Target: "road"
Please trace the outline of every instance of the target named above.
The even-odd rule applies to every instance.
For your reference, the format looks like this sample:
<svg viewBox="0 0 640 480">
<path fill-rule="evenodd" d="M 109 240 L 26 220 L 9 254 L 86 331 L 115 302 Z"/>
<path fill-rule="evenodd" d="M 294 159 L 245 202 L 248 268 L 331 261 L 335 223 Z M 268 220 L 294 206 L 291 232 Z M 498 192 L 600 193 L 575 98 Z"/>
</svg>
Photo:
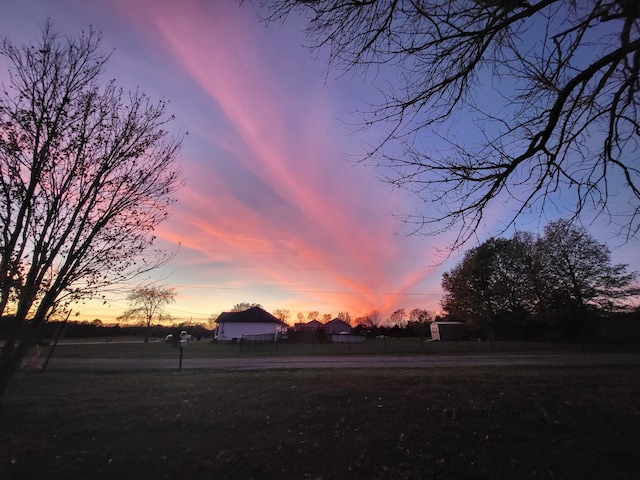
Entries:
<svg viewBox="0 0 640 480">
<path fill-rule="evenodd" d="M 213 358 L 209 359 L 197 358 L 183 358 L 182 370 L 204 369 L 231 371 L 318 368 L 427 368 L 509 366 L 597 366 L 620 365 L 640 365 L 640 353 L 596 353 L 592 354 L 574 353 L 545 353 L 509 354 L 496 354 L 450 355 L 417 355 L 405 356 L 383 355 L 321 356 Z M 179 359 L 118 359 L 96 358 L 57 358 L 53 357 L 47 367 L 48 370 L 177 370 Z"/>
</svg>

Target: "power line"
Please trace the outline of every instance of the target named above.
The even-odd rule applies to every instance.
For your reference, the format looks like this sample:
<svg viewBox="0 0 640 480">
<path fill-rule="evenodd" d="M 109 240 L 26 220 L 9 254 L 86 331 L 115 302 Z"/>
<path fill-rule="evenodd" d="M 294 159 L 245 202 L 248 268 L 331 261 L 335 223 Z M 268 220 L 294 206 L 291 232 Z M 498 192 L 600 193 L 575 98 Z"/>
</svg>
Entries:
<svg viewBox="0 0 640 480">
<path fill-rule="evenodd" d="M 247 287 L 227 287 L 194 285 L 178 285 L 174 288 L 212 289 L 217 290 L 236 290 L 247 291 L 270 292 L 295 293 L 309 293 L 332 294 L 363 295 L 387 295 L 410 296 L 442 296 L 442 292 L 434 293 L 420 293 L 398 292 L 361 292 L 342 290 L 313 290 L 309 289 L 305 290 L 297 289 L 278 289 Z"/>
</svg>

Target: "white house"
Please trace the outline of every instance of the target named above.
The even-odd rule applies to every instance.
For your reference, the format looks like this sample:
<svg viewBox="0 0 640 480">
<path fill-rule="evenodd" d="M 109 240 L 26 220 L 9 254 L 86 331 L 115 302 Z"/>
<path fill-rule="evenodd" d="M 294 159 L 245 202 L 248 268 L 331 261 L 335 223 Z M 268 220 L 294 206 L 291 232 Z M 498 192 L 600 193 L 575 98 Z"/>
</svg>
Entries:
<svg viewBox="0 0 640 480">
<path fill-rule="evenodd" d="M 288 328 L 287 324 L 281 321 L 271 314 L 259 307 L 254 307 L 247 310 L 239 312 L 224 312 L 218 316 L 215 337 L 218 341 L 227 342 L 235 342 L 239 339 L 250 337 L 254 339 L 271 340 L 269 341 L 285 338 Z"/>
</svg>

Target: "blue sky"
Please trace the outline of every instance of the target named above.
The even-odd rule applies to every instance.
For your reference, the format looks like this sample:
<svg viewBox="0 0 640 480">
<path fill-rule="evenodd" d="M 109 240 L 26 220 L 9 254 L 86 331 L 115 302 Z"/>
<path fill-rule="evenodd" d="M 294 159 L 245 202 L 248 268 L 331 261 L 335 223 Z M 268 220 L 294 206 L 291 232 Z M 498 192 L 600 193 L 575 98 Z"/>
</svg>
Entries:
<svg viewBox="0 0 640 480">
<path fill-rule="evenodd" d="M 293 320 L 297 312 L 317 311 L 334 315 L 348 310 L 353 318 L 378 309 L 387 317 L 395 308 L 439 310 L 441 275 L 462 258 L 455 252 L 448 260 L 441 254 L 450 237 L 403 236 L 404 228 L 393 215 L 414 211 L 415 199 L 409 193 L 394 190 L 379 181 L 375 169 L 350 162 L 384 134 L 383 126 L 364 132 L 356 130 L 354 112 L 379 99 L 373 77 L 325 75 L 325 63 L 304 47 L 303 24 L 292 17 L 287 23 L 266 28 L 251 5 L 241 9 L 235 1 L 116 0 L 107 2 L 72 0 L 4 0 L 0 31 L 18 44 L 36 39 L 48 17 L 62 34 L 75 35 L 90 25 L 102 32 L 104 51 L 113 51 L 105 79 L 114 78 L 124 89 L 140 88 L 154 98 L 168 98 L 176 131 L 187 132 L 181 156 L 187 184 L 179 193 L 174 215 L 156 232 L 167 249 L 180 248 L 174 260 L 147 279 L 175 288 L 179 295 L 168 312 L 180 321 L 202 321 L 243 301 L 262 304 L 267 310 L 289 309 Z M 111 321 L 127 307 L 125 290 L 109 294 L 107 305 L 93 301 L 77 307 L 81 319 Z M 637 241 L 615 248 L 613 260 L 640 271 Z M 483 240 L 500 229 L 506 217 L 503 205 L 491 209 L 478 239 Z M 537 232 L 561 213 L 551 211 L 548 217 L 523 219 L 518 228 Z M 614 231 L 599 221 L 589 231 L 612 248 L 621 243 L 611 237 Z M 471 125 L 460 125 L 459 136 L 474 132 Z"/>
</svg>

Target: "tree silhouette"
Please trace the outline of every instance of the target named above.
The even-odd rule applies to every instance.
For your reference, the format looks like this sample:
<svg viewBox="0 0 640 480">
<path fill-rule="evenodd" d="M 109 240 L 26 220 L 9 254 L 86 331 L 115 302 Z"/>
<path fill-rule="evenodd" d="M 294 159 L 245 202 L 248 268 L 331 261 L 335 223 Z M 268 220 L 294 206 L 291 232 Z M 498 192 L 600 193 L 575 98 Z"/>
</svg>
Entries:
<svg viewBox="0 0 640 480">
<path fill-rule="evenodd" d="M 133 319 L 142 320 L 146 326 L 144 342 L 148 342 L 152 322 L 154 318 L 162 319 L 164 312 L 164 308 L 168 305 L 175 302 L 176 293 L 174 289 L 160 286 L 145 286 L 134 289 L 126 296 L 130 306 L 122 315 L 118 317 L 118 321 L 127 321 Z"/>
<path fill-rule="evenodd" d="M 311 46 L 328 53 L 328 67 L 380 78 L 382 101 L 364 112 L 363 127 L 382 122 L 389 124 L 388 134 L 368 152 L 367 161 L 377 166 L 387 181 L 416 193 L 422 206 L 417 213 L 404 216 L 404 220 L 418 232 L 435 234 L 453 229 L 458 233 L 452 247 L 460 247 L 481 226 L 489 208 L 498 202 L 508 203 L 511 216 L 505 224 L 505 230 L 523 214 L 557 207 L 553 202 L 560 193 L 569 205 L 565 213 L 577 217 L 584 213 L 609 216 L 618 233 L 627 239 L 637 235 L 640 228 L 640 170 L 636 162 L 640 123 L 640 3 L 636 0 L 507 0 L 503 1 L 397 0 L 361 1 L 341 0 L 263 0 L 270 9 L 268 20 L 278 22 L 294 12 L 306 17 Z M 628 196 L 628 208 L 616 210 L 609 208 L 613 196 Z"/>
<path fill-rule="evenodd" d="M 272 314 L 279 320 L 285 323 L 288 323 L 289 317 L 290 319 L 291 314 L 290 310 L 286 309 L 277 309 L 272 312 Z"/>
<path fill-rule="evenodd" d="M 639 273 L 627 271 L 627 265 L 611 263 L 610 252 L 606 245 L 599 243 L 582 228 L 574 226 L 567 220 L 558 220 L 547 225 L 543 236 L 536 238 L 530 234 L 516 234 L 510 239 L 499 238 L 487 240 L 480 245 L 467 251 L 462 261 L 443 275 L 442 285 L 445 292 L 442 304 L 445 311 L 455 318 L 476 327 L 485 327 L 491 337 L 493 328 L 493 322 L 496 317 L 518 321 L 534 318 L 538 323 L 548 323 L 551 317 L 584 318 L 591 312 L 611 312 L 630 309 L 629 300 L 640 293 L 640 289 L 633 283 Z"/>
<path fill-rule="evenodd" d="M 262 308 L 262 305 L 255 303 L 245 302 L 241 302 L 236 304 L 232 307 L 231 312 L 240 312 L 256 307 Z"/>
<path fill-rule="evenodd" d="M 154 228 L 170 214 L 173 195 L 182 182 L 176 162 L 182 138 L 174 138 L 165 129 L 171 117 L 166 115 L 166 102 L 153 103 L 140 91 L 126 94 L 111 81 L 101 86 L 100 79 L 109 57 L 99 51 L 100 35 L 91 29 L 76 39 L 59 36 L 48 23 L 38 44 L 18 48 L 5 38 L 0 45 L 0 55 L 9 62 L 8 84 L 0 90 L 0 233 L 2 240 L 0 252 L 0 315 L 9 332 L 0 359 L 0 394 L 4 392 L 12 373 L 32 343 L 38 330 L 51 314 L 65 309 L 73 302 L 96 295 L 105 287 L 131 278 L 166 262 L 171 256 L 155 248 Z"/>
</svg>

